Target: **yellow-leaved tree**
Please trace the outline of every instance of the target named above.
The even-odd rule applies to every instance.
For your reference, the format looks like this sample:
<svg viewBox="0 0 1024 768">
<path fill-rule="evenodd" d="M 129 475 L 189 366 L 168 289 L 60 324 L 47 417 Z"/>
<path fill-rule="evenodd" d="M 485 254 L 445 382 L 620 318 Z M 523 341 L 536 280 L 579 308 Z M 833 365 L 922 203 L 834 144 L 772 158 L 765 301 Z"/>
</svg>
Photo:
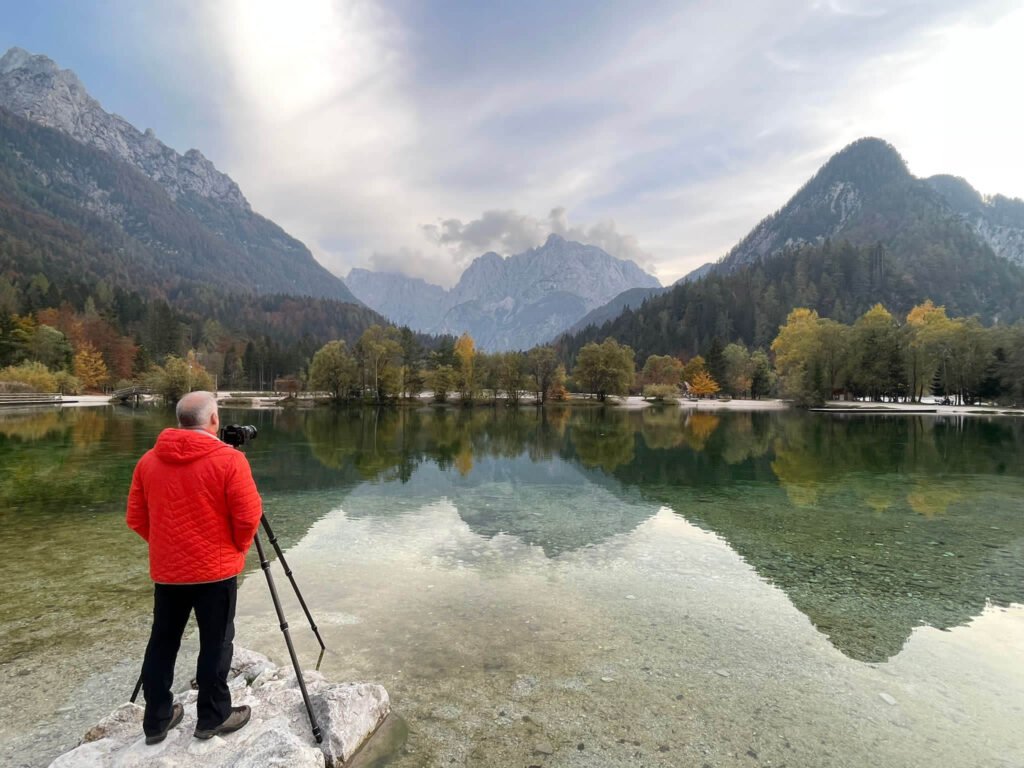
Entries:
<svg viewBox="0 0 1024 768">
<path fill-rule="evenodd" d="M 690 382 L 690 393 L 699 398 L 712 395 L 719 391 L 720 386 L 707 371 L 699 371 Z"/>
<path fill-rule="evenodd" d="M 469 333 L 463 333 L 455 343 L 454 354 L 457 362 L 458 384 L 463 402 L 471 402 L 474 398 L 477 391 L 475 369 L 475 362 L 476 354 L 475 343 Z"/>
<path fill-rule="evenodd" d="M 84 342 L 74 356 L 74 375 L 85 389 L 97 389 L 109 381 L 109 372 L 101 354 L 90 342 Z"/>
</svg>

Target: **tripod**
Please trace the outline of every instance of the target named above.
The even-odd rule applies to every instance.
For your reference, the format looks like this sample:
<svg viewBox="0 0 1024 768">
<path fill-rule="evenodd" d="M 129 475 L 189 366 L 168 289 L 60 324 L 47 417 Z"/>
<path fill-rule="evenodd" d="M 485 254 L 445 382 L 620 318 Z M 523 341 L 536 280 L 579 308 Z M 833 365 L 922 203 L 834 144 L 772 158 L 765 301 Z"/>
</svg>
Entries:
<svg viewBox="0 0 1024 768">
<path fill-rule="evenodd" d="M 303 699 L 310 721 L 313 735 L 317 743 L 322 743 L 323 737 L 312 706 L 289 631 L 289 626 L 284 614 L 264 547 L 257 532 L 254 537 L 254 541 L 280 625 Z M 278 558 L 281 563 L 321 648 L 321 653 L 326 649 L 317 627 L 300 591 L 292 571 L 288 565 L 281 548 L 265 514 L 261 518 L 261 524 Z M 143 678 L 141 672 L 130 699 L 134 703 L 142 686 Z"/>
</svg>

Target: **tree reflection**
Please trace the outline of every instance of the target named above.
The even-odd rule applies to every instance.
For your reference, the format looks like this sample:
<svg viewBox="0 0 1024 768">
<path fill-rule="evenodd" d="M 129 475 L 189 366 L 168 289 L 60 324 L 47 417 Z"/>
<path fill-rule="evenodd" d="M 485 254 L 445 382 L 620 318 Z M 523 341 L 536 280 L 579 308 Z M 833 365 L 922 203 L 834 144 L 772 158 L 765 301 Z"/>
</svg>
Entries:
<svg viewBox="0 0 1024 768">
<path fill-rule="evenodd" d="M 681 410 L 677 407 L 662 407 L 652 406 L 641 411 L 640 424 L 640 433 L 648 449 L 656 450 L 664 450 L 679 447 L 683 442 L 683 420 Z"/>
<path fill-rule="evenodd" d="M 577 458 L 584 466 L 598 468 L 610 473 L 620 466 L 629 464 L 633 461 L 635 453 L 635 430 L 625 413 L 614 411 L 607 412 L 603 409 L 587 409 L 578 414 L 571 422 L 570 438 Z"/>
<path fill-rule="evenodd" d="M 372 508 L 387 511 L 393 497 L 422 498 L 425 486 L 453 494 L 464 520 L 480 535 L 510 534 L 542 547 L 549 556 L 632 530 L 654 507 L 666 505 L 721 537 L 761 575 L 780 588 L 841 651 L 854 658 L 877 661 L 895 654 L 920 622 L 944 628 L 964 623 L 981 611 L 986 602 L 1024 602 L 1024 564 L 1014 550 L 1024 538 L 1024 504 L 1019 495 L 1024 447 L 1024 420 L 932 417 L 820 416 L 797 413 L 691 413 L 653 408 L 632 412 L 592 408 L 528 408 L 514 409 L 336 409 L 226 412 L 223 420 L 257 424 L 261 437 L 245 447 L 283 547 L 301 539 L 319 517 L 338 507 L 359 486 L 383 501 Z M 173 417 L 169 411 L 50 410 L 0 419 L 0 518 L 14 535 L 36 535 L 62 520 L 86 526 L 97 509 L 105 515 L 104 524 L 121 531 L 124 497 L 134 464 Z M 598 511 L 575 503 L 584 484 L 598 484 L 621 501 Z"/>
<path fill-rule="evenodd" d="M 721 421 L 720 417 L 713 414 L 694 411 L 687 415 L 684 432 L 684 441 L 693 451 L 703 451 L 708 441 L 717 429 Z"/>
</svg>

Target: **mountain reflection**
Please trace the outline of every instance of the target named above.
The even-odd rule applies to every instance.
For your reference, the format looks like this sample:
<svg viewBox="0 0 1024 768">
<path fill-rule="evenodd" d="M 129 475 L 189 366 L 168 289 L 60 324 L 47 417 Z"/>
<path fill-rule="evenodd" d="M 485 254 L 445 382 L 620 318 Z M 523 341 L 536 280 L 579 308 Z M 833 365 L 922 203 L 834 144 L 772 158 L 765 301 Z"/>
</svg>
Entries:
<svg viewBox="0 0 1024 768">
<path fill-rule="evenodd" d="M 1012 419 L 808 415 L 800 413 L 712 413 L 669 407 L 629 411 L 594 408 L 452 409 L 225 411 L 224 422 L 255 423 L 261 436 L 245 447 L 279 539 L 286 548 L 300 540 L 320 517 L 341 506 L 352 518 L 395 515 L 447 497 L 470 529 L 481 537 L 514 536 L 554 558 L 629 533 L 664 505 L 720 537 L 764 578 L 777 586 L 846 656 L 876 662 L 897 654 L 916 625 L 952 628 L 981 613 L 986 603 L 1024 603 L 1024 502 L 1020 499 L 1024 424 Z M 31 536 L 61 520 L 69 542 L 97 521 L 80 515 L 90 509 L 110 525 L 118 522 L 133 464 L 172 417 L 167 411 L 83 410 L 0 417 L 0 515 L 11 536 Z M 598 485 L 607 493 L 607 504 L 585 504 L 582 489 Z M 80 566 L 102 570 L 105 554 L 99 551 L 80 554 Z"/>
</svg>

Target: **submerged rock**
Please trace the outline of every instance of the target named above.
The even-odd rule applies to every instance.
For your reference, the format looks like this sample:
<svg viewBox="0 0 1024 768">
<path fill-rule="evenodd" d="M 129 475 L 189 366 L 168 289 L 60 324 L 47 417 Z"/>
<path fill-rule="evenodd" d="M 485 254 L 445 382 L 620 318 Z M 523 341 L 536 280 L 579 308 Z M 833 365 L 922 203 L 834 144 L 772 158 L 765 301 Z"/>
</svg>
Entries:
<svg viewBox="0 0 1024 768">
<path fill-rule="evenodd" d="M 348 684 L 330 683 L 318 671 L 303 672 L 307 688 L 323 737 L 323 744 L 316 744 L 294 671 L 289 667 L 278 668 L 265 657 L 244 649 L 236 649 L 229 678 L 234 706 L 249 705 L 252 709 L 251 723 L 235 733 L 202 741 L 192 737 L 196 724 L 196 691 L 188 691 L 176 699 L 184 706 L 184 717 L 161 744 L 146 746 L 142 729 L 143 707 L 127 702 L 88 730 L 79 746 L 50 763 L 50 768 L 130 768 L 157 764 L 166 768 L 202 768 L 284 765 L 294 768 L 339 768 L 348 762 L 391 712 L 388 694 L 382 686 L 362 683 Z"/>
</svg>

